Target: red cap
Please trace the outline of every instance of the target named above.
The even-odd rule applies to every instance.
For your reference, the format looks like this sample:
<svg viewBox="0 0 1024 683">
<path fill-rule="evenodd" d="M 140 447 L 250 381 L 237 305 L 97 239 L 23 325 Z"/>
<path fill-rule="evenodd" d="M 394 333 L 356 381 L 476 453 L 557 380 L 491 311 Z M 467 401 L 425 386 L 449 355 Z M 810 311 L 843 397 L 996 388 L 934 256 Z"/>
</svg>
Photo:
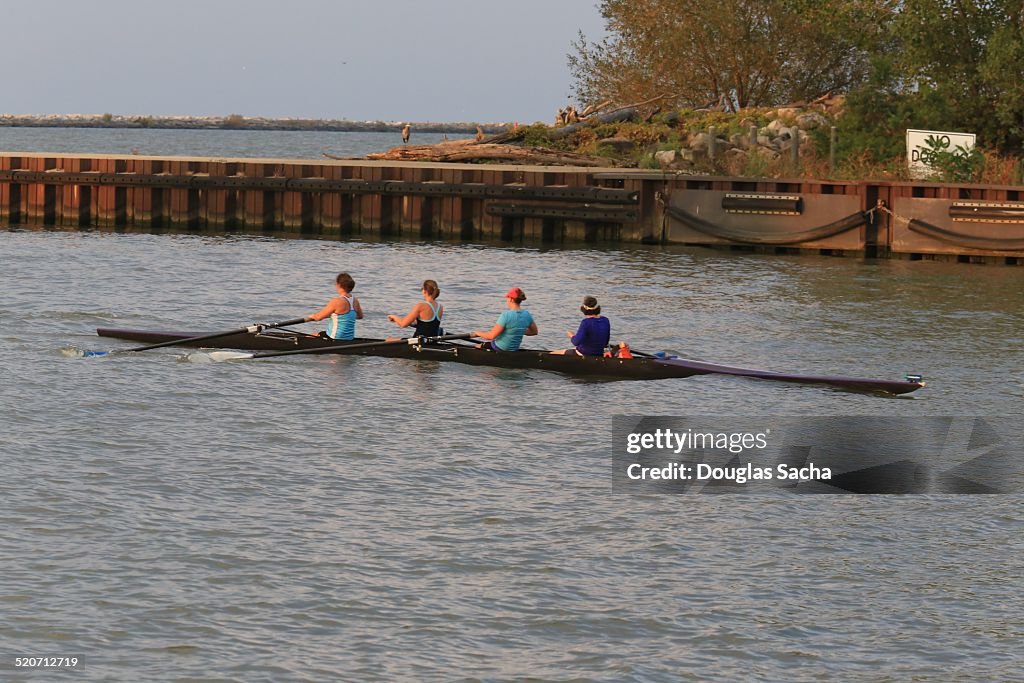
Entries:
<svg viewBox="0 0 1024 683">
<path fill-rule="evenodd" d="M 518 299 L 525 299 L 526 297 L 525 293 L 521 289 L 517 287 L 512 287 L 507 293 L 505 298 Z"/>
</svg>

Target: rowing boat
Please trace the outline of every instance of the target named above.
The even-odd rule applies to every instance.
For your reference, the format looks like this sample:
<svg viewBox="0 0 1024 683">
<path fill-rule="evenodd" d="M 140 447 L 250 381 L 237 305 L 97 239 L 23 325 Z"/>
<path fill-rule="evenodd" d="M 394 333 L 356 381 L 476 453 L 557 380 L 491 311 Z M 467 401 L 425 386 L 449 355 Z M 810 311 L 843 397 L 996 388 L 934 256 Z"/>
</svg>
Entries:
<svg viewBox="0 0 1024 683">
<path fill-rule="evenodd" d="M 582 357 L 572 354 L 558 355 L 539 350 L 523 350 L 505 353 L 479 349 L 469 344 L 453 342 L 440 342 L 429 344 L 386 344 L 384 340 L 356 339 L 351 342 L 353 349 L 345 349 L 346 343 L 331 339 L 291 331 L 272 329 L 226 335 L 217 339 L 216 348 L 237 349 L 251 351 L 285 351 L 300 350 L 311 353 L 325 353 L 453 362 L 472 365 L 522 369 L 537 369 L 596 379 L 652 380 L 690 377 L 696 375 L 719 374 L 803 384 L 821 384 L 848 390 L 894 394 L 906 394 L 925 386 L 922 381 L 870 379 L 835 376 L 816 376 L 781 373 L 721 365 L 671 356 L 659 357 L 646 355 L 632 358 L 598 357 Z M 201 341 L 185 341 L 202 336 L 194 333 L 105 328 L 98 328 L 97 333 L 101 336 L 151 344 L 180 341 L 187 346 L 209 346 Z"/>
</svg>

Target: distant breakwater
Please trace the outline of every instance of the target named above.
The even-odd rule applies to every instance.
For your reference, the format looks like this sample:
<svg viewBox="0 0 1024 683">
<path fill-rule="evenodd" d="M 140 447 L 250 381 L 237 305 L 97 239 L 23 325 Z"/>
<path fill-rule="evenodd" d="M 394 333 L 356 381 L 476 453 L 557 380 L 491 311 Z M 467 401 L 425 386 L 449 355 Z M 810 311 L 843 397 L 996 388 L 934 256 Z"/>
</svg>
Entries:
<svg viewBox="0 0 1024 683">
<path fill-rule="evenodd" d="M 249 117 L 239 115 L 219 116 L 127 116 L 107 114 L 97 115 L 6 115 L 0 115 L 0 127 L 68 127 L 91 128 L 259 130 L 274 130 L 347 132 L 388 132 L 399 131 L 408 123 L 414 131 L 423 132 L 465 134 L 475 133 L 478 126 L 487 134 L 499 133 L 512 125 L 505 123 L 379 121 L 353 121 L 349 120 Z"/>
</svg>

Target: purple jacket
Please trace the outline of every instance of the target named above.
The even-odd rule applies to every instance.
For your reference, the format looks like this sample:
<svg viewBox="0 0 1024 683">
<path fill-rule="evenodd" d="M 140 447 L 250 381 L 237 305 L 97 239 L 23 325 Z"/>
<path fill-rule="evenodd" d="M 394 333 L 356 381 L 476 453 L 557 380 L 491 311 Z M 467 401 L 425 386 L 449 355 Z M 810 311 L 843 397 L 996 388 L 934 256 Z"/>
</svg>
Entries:
<svg viewBox="0 0 1024 683">
<path fill-rule="evenodd" d="M 610 338 L 610 321 L 604 316 L 586 317 L 581 320 L 577 333 L 571 338 L 571 342 L 581 354 L 589 356 L 602 356 Z"/>
</svg>

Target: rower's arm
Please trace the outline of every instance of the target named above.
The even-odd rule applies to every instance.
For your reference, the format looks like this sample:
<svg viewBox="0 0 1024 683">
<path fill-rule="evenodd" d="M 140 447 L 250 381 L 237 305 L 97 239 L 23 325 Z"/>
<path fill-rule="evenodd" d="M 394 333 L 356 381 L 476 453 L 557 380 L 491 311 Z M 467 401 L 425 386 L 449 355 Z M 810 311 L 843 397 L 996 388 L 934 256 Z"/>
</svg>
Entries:
<svg viewBox="0 0 1024 683">
<path fill-rule="evenodd" d="M 387 319 L 401 327 L 408 327 L 418 319 L 420 305 L 416 304 L 412 309 L 404 318 L 400 318 L 396 315 L 389 315 Z"/>
<path fill-rule="evenodd" d="M 525 329 L 524 335 L 530 336 L 534 336 L 538 334 L 538 327 L 534 320 L 526 330 Z"/>
<path fill-rule="evenodd" d="M 319 321 L 329 317 L 332 313 L 336 312 L 337 304 L 337 299 L 335 299 L 330 301 L 327 305 L 318 312 L 305 317 L 306 322 Z"/>
<path fill-rule="evenodd" d="M 489 331 L 474 331 L 471 336 L 489 341 L 494 339 L 502 333 L 504 329 L 503 325 L 497 324 Z M 536 334 L 535 330 L 534 334 Z"/>
</svg>

